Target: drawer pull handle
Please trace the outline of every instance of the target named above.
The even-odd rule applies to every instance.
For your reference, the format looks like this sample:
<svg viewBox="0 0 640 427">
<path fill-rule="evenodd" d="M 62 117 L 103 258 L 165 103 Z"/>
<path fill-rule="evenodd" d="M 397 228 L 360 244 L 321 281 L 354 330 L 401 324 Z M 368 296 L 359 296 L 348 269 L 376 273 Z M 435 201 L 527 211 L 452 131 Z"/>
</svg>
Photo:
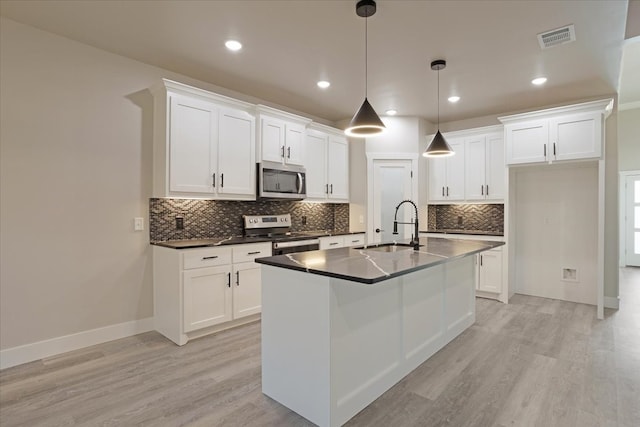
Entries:
<svg viewBox="0 0 640 427">
<path fill-rule="evenodd" d="M 333 242 L 328 244 L 331 246 L 336 245 L 339 243 L 337 242 Z"/>
<path fill-rule="evenodd" d="M 215 259 L 219 257 L 217 256 L 209 256 L 207 257 L 202 257 L 202 261 L 203 260 Z"/>
<path fill-rule="evenodd" d="M 239 286 L 239 271 L 236 271 L 236 285 Z"/>
<path fill-rule="evenodd" d="M 253 252 L 248 252 L 247 255 L 252 255 L 259 254 L 262 252 L 260 251 L 251 251 Z"/>
<path fill-rule="evenodd" d="M 231 287 L 231 274 L 232 273 L 228 272 L 228 282 L 227 284 L 230 289 Z"/>
<path fill-rule="evenodd" d="M 360 241 L 358 240 L 353 240 L 350 242 L 354 243 L 358 243 Z"/>
</svg>

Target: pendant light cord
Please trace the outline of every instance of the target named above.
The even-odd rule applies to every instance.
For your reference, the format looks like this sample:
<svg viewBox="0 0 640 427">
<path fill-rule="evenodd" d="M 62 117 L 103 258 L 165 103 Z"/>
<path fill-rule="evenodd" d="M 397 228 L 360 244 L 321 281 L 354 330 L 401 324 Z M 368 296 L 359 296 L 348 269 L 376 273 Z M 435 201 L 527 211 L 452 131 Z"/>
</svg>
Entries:
<svg viewBox="0 0 640 427">
<path fill-rule="evenodd" d="M 438 69 L 437 74 L 437 126 L 439 132 L 439 73 L 440 69 Z"/>
<path fill-rule="evenodd" d="M 368 16 L 366 16 L 365 19 L 365 99 L 367 98 L 368 90 Z"/>
</svg>

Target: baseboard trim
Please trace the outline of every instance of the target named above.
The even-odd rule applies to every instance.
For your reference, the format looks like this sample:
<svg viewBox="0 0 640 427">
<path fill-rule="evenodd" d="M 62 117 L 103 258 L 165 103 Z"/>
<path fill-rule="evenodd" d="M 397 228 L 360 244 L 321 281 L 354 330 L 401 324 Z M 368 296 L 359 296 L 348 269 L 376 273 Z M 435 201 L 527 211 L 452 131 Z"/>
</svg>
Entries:
<svg viewBox="0 0 640 427">
<path fill-rule="evenodd" d="M 11 348 L 0 351 L 0 370 L 74 350 L 150 331 L 154 329 L 154 324 L 153 317 L 108 326 L 59 337 Z"/>
<path fill-rule="evenodd" d="M 619 297 L 606 297 L 605 295 L 604 300 L 604 307 L 606 308 L 615 309 L 619 309 Z"/>
</svg>

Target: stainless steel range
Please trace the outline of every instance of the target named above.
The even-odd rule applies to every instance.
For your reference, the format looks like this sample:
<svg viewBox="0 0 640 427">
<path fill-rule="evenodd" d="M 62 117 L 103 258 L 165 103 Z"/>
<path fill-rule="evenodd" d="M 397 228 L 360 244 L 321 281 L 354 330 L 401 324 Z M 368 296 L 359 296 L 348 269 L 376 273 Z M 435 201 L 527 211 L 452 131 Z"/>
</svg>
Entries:
<svg viewBox="0 0 640 427">
<path fill-rule="evenodd" d="M 272 239 L 272 251 L 273 255 L 280 255 L 289 253 L 318 250 L 320 242 L 319 238 L 308 232 L 291 232 L 291 214 L 278 214 L 276 215 L 247 215 L 243 216 L 244 222 L 244 232 L 246 237 L 267 237 Z"/>
</svg>

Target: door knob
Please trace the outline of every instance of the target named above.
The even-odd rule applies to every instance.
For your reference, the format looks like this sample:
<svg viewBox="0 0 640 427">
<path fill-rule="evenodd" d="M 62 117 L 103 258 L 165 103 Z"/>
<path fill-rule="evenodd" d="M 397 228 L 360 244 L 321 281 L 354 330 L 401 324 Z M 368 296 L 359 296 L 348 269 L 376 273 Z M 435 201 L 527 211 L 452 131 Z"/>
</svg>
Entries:
<svg viewBox="0 0 640 427">
<path fill-rule="evenodd" d="M 381 228 L 377 228 L 376 227 L 375 232 L 378 233 L 385 231 L 380 229 Z"/>
</svg>

